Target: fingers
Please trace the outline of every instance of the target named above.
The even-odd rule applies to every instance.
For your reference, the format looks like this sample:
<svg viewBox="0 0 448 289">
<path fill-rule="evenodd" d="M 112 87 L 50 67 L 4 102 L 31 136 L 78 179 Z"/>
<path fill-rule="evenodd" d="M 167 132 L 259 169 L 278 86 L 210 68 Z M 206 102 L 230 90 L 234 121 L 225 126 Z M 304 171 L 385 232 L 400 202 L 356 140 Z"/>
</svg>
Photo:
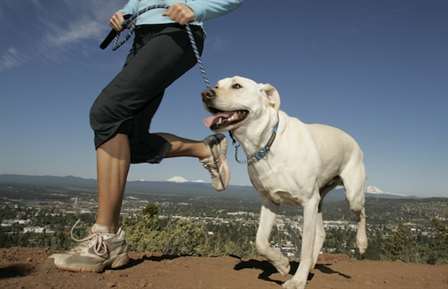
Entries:
<svg viewBox="0 0 448 289">
<path fill-rule="evenodd" d="M 174 21 L 178 23 L 183 25 L 187 24 L 195 19 L 195 16 L 193 10 L 188 6 L 184 4 L 179 3 L 169 6 L 169 7 L 163 15 L 169 17 Z"/>
<path fill-rule="evenodd" d="M 121 12 L 115 12 L 117 13 L 113 14 L 109 21 L 109 25 L 115 30 L 118 32 L 122 30 L 123 29 L 122 24 L 123 26 L 124 20 L 123 13 Z"/>
</svg>

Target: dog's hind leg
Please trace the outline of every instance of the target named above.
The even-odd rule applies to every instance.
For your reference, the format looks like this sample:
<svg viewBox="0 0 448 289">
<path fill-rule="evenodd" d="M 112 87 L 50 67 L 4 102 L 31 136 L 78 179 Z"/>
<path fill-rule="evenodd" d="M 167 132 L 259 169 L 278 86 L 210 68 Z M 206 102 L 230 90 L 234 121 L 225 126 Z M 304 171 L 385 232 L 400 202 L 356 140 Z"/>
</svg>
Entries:
<svg viewBox="0 0 448 289">
<path fill-rule="evenodd" d="M 367 248 L 368 244 L 366 230 L 366 217 L 364 203 L 365 205 L 365 187 L 366 179 L 365 168 L 363 162 L 359 160 L 359 162 L 350 163 L 343 171 L 340 176 L 343 181 L 346 193 L 346 197 L 348 201 L 351 210 L 356 214 L 357 220 L 357 227 L 356 244 L 359 250 L 360 254 L 364 254 Z"/>
<path fill-rule="evenodd" d="M 302 240 L 301 253 L 300 264 L 294 276 L 289 280 L 283 284 L 283 287 L 287 289 L 304 289 L 306 284 L 309 272 L 312 268 L 313 264 L 313 256 L 315 245 L 316 227 L 316 221 L 318 213 L 318 207 L 320 199 L 318 191 L 319 189 L 316 187 L 314 192 L 311 198 L 304 203 L 304 214 L 303 235 Z"/>
<path fill-rule="evenodd" d="M 278 271 L 283 275 L 287 275 L 289 273 L 290 269 L 289 259 L 283 255 L 279 249 L 271 247 L 269 241 L 272 229 L 276 216 L 273 205 L 267 200 L 263 198 L 262 205 L 260 215 L 260 220 L 256 236 L 256 248 L 259 253 L 260 254 L 270 260 Z"/>
</svg>

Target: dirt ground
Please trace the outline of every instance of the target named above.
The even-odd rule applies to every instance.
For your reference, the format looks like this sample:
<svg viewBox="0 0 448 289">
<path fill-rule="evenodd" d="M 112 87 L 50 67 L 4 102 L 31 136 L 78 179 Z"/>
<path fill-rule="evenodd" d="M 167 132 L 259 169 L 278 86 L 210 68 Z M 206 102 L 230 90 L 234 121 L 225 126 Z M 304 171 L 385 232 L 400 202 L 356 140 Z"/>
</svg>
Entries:
<svg viewBox="0 0 448 289">
<path fill-rule="evenodd" d="M 270 289 L 281 288 L 281 283 L 288 278 L 283 277 L 267 262 L 261 258 L 257 259 L 242 260 L 236 257 L 168 257 L 154 256 L 150 254 L 131 253 L 132 263 L 120 270 L 109 270 L 103 273 L 77 273 L 60 271 L 54 267 L 52 260 L 47 258 L 49 254 L 45 249 L 11 248 L 9 249 L 0 249 L 0 289 L 12 288 L 16 289 L 35 288 L 49 289 L 64 288 L 88 289 L 93 288 L 139 288 L 176 289 Z M 430 265 L 408 264 L 400 262 L 384 262 L 351 260 L 347 257 L 342 255 L 322 255 L 319 261 L 317 268 L 313 270 L 309 277 L 307 288 L 314 289 L 448 289 L 448 265 Z M 297 263 L 292 262 L 292 270 L 296 271 Z"/>
</svg>

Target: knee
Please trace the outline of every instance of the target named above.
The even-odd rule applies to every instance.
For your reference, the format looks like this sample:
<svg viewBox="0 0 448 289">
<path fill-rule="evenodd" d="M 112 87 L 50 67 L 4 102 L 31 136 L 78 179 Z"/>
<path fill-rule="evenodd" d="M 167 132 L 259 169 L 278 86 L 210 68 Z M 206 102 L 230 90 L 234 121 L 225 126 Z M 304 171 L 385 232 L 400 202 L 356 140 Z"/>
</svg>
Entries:
<svg viewBox="0 0 448 289">
<path fill-rule="evenodd" d="M 111 122 L 114 118 L 112 113 L 113 111 L 112 107 L 106 102 L 101 99 L 101 94 L 94 102 L 91 106 L 89 112 L 89 119 L 90 125 L 95 131 L 95 129 L 99 129 L 104 125 Z"/>
<path fill-rule="evenodd" d="M 354 199 L 349 202 L 350 209 L 357 214 L 360 214 L 364 207 L 364 203 L 363 201 L 358 199 Z"/>
<path fill-rule="evenodd" d="M 364 194 L 358 193 L 355 194 L 351 193 L 349 194 L 347 194 L 347 198 L 349 205 L 350 209 L 355 212 L 361 211 L 362 210 L 364 206 L 365 200 Z"/>
</svg>

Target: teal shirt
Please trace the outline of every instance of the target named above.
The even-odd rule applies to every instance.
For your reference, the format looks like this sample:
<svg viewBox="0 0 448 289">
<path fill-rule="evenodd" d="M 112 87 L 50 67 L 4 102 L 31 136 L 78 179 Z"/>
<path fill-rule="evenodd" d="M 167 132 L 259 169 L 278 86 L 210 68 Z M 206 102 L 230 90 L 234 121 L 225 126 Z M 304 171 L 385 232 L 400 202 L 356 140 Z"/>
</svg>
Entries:
<svg viewBox="0 0 448 289">
<path fill-rule="evenodd" d="M 182 1 L 176 0 L 130 0 L 120 11 L 126 14 L 133 14 L 146 7 L 158 4 L 165 4 L 169 6 L 178 3 L 182 3 L 188 5 L 193 11 L 196 17 L 196 20 L 190 24 L 202 25 L 203 22 L 207 20 L 212 19 L 225 14 L 237 8 L 240 4 L 242 0 L 186 0 Z M 137 17 L 136 25 L 147 24 L 151 24 L 171 23 L 175 22 L 168 17 L 162 15 L 167 9 L 153 9 Z"/>
</svg>

